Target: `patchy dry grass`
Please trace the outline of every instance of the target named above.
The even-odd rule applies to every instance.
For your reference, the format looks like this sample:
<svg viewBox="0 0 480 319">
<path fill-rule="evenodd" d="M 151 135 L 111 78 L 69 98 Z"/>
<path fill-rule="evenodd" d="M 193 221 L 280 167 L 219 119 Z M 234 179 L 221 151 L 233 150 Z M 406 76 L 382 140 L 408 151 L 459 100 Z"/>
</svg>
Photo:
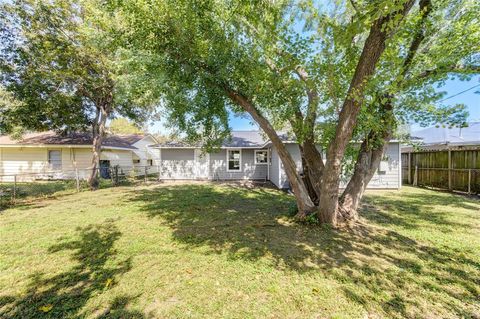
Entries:
<svg viewBox="0 0 480 319">
<path fill-rule="evenodd" d="M 459 196 L 406 187 L 400 192 L 370 192 L 364 205 L 362 223 L 351 230 L 336 230 L 294 224 L 288 215 L 293 198 L 277 190 L 213 184 L 181 184 L 143 187 L 121 187 L 81 193 L 40 202 L 33 206 L 10 209 L 0 213 L 0 241 L 2 245 L 0 268 L 0 318 L 335 318 L 459 318 L 476 318 L 480 312 L 480 202 Z"/>
</svg>

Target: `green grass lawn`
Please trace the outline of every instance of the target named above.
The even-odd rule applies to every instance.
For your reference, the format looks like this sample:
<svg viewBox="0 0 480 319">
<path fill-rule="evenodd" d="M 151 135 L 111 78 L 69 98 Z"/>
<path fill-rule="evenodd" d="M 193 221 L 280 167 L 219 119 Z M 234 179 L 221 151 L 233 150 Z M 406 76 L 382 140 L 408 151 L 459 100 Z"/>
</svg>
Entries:
<svg viewBox="0 0 480 319">
<path fill-rule="evenodd" d="M 158 186 L 116 187 L 40 201 L 26 206 L 8 209 L 0 213 L 0 318 L 405 318 L 480 318 L 480 202 L 456 195 L 406 187 L 401 191 L 369 192 L 362 211 L 362 222 L 351 230 L 339 230 L 294 224 L 289 215 L 293 204 L 292 197 L 274 189 L 236 187 L 217 184 L 168 184 Z"/>
<path fill-rule="evenodd" d="M 76 181 L 74 180 L 39 180 L 32 182 L 19 182 L 15 184 L 12 182 L 0 182 L 0 210 L 17 204 L 26 204 L 47 198 L 56 198 L 77 192 Z M 109 187 L 112 185 L 110 180 L 100 179 L 100 188 Z M 78 186 L 83 190 L 88 189 L 88 183 L 83 179 Z M 13 197 L 14 187 L 15 189 L 15 200 Z"/>
</svg>

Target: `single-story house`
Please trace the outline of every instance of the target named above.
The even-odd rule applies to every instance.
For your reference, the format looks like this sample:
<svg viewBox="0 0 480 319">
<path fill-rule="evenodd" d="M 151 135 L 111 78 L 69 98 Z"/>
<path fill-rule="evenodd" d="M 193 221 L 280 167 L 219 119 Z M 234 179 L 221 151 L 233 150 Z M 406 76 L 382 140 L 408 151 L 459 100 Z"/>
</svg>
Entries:
<svg viewBox="0 0 480 319">
<path fill-rule="evenodd" d="M 17 174 L 17 180 L 25 181 L 42 178 L 72 178 L 78 172 L 81 178 L 88 176 L 88 170 L 92 165 L 92 133 L 72 133 L 65 135 L 60 135 L 54 132 L 27 133 L 19 140 L 13 139 L 9 136 L 0 136 L 0 181 L 12 181 Z M 102 145 L 101 162 L 101 168 L 112 167 L 117 165 L 121 167 L 146 166 L 158 167 L 156 151 L 147 147 L 157 143 L 153 136 L 133 134 L 129 135 L 113 135 L 109 134 L 105 139 Z"/>
<path fill-rule="evenodd" d="M 219 180 L 239 180 L 243 179 L 254 180 L 269 180 L 279 188 L 284 189 L 289 188 L 288 179 L 276 149 L 268 139 L 259 131 L 233 131 L 230 139 L 225 140 L 217 151 L 210 153 L 204 153 L 200 146 L 187 144 L 179 142 L 167 142 L 150 146 L 150 149 L 158 149 L 158 159 L 161 179 L 170 180 L 198 179 Z M 401 176 L 400 143 L 396 141 L 391 141 L 381 164 L 368 186 L 369 188 L 396 189 L 401 188 Z M 302 168 L 300 151 L 297 143 L 288 139 L 287 135 L 281 135 L 282 139 L 293 158 L 301 174 Z"/>
</svg>

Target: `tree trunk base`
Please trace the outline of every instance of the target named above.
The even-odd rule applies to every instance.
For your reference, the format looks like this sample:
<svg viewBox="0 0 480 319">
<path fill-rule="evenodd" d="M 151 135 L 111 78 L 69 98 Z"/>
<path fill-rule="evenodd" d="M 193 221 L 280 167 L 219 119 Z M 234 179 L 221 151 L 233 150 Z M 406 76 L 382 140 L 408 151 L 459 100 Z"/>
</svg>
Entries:
<svg viewBox="0 0 480 319">
<path fill-rule="evenodd" d="M 98 177 L 93 177 L 88 181 L 90 188 L 90 190 L 95 191 L 93 190 L 98 190 L 99 186 L 99 181 Z"/>
<path fill-rule="evenodd" d="M 329 225 L 334 228 L 338 228 L 351 227 L 356 223 L 357 223 L 359 219 L 359 215 L 357 209 L 343 205 L 339 204 L 335 214 L 335 223 L 321 221 L 319 218 L 319 225 Z M 318 206 L 316 206 L 312 209 L 307 211 L 299 211 L 293 218 L 298 222 L 305 222 L 308 218 L 313 215 L 317 215 Z"/>
<path fill-rule="evenodd" d="M 317 206 L 314 207 L 308 210 L 302 211 L 297 212 L 297 213 L 294 217 L 295 220 L 299 222 L 305 222 L 309 216 L 314 215 L 316 214 Z"/>
<path fill-rule="evenodd" d="M 337 213 L 337 227 L 350 227 L 354 225 L 359 219 L 359 217 L 357 209 L 351 207 L 339 206 Z"/>
</svg>

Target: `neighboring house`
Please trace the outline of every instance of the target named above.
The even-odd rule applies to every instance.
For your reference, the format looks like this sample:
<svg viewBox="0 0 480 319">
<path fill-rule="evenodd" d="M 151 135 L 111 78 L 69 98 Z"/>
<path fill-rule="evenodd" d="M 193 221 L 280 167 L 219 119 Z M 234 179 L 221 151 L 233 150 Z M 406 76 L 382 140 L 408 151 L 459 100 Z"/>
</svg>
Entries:
<svg viewBox="0 0 480 319">
<path fill-rule="evenodd" d="M 18 175 L 18 180 L 29 180 L 42 178 L 41 174 L 45 174 L 44 178 L 71 178 L 78 172 L 81 178 L 88 176 L 88 170 L 92 165 L 92 135 L 88 133 L 73 133 L 66 135 L 60 135 L 53 132 L 27 133 L 19 140 L 15 140 L 7 136 L 0 136 L 0 181 L 12 181 L 14 175 Z M 101 167 L 106 168 L 118 165 L 122 167 L 143 166 L 151 166 L 158 167 L 156 151 L 147 147 L 158 142 L 151 135 L 108 135 L 102 144 Z"/>
<path fill-rule="evenodd" d="M 409 184 L 434 187 L 471 193 L 480 193 L 480 122 L 470 122 L 467 127 L 458 128 L 434 127 L 424 129 L 412 133 L 416 141 L 411 145 L 402 147 L 402 166 L 403 168 L 402 177 L 404 184 Z"/>
<path fill-rule="evenodd" d="M 259 131 L 233 131 L 231 139 L 225 141 L 216 152 L 204 153 L 200 147 L 177 142 L 167 142 L 151 146 L 150 148 L 159 150 L 158 159 L 161 174 L 160 178 L 168 180 L 183 179 L 235 180 L 243 179 L 258 180 L 269 180 L 278 187 L 284 189 L 289 187 L 288 179 L 276 149 L 268 139 Z M 388 146 L 384 160 L 369 184 L 368 188 L 388 188 L 397 189 L 401 187 L 400 146 L 399 141 L 392 141 Z M 302 169 L 301 157 L 298 144 L 290 140 L 285 136 L 281 136 L 286 146 L 293 158 L 300 173 Z"/>
<path fill-rule="evenodd" d="M 456 127 L 451 128 L 445 127 L 432 127 L 413 132 L 412 135 L 416 140 L 416 146 L 406 146 L 402 147 L 402 153 L 414 152 L 418 150 L 427 151 L 453 150 L 468 149 L 480 149 L 480 122 L 470 122 L 467 127 L 460 128 Z"/>
</svg>

